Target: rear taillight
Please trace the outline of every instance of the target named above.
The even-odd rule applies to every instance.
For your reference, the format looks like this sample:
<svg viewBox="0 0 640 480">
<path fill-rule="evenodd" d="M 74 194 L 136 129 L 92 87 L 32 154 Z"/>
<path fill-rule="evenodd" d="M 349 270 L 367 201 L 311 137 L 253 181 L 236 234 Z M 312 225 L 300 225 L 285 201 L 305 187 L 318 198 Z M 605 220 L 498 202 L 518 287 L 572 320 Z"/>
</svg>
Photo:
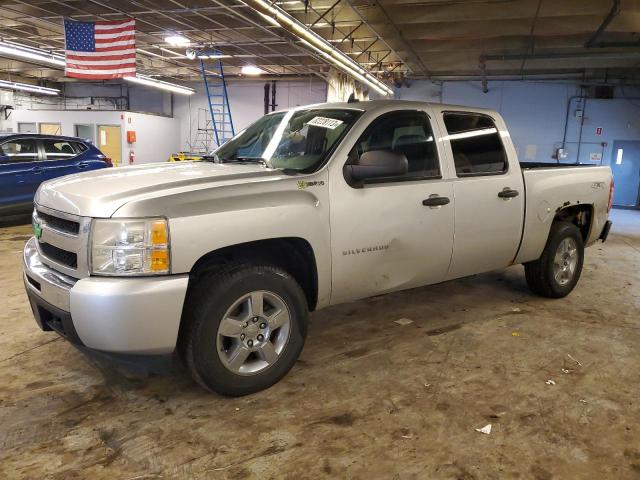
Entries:
<svg viewBox="0 0 640 480">
<path fill-rule="evenodd" d="M 112 159 L 108 157 L 104 157 L 103 159 L 105 163 L 106 163 L 108 167 L 113 167 Z"/>
<path fill-rule="evenodd" d="M 610 187 L 608 203 L 607 212 L 610 212 L 611 209 L 613 204 L 614 186 L 614 182 L 613 177 L 611 180 Z"/>
</svg>

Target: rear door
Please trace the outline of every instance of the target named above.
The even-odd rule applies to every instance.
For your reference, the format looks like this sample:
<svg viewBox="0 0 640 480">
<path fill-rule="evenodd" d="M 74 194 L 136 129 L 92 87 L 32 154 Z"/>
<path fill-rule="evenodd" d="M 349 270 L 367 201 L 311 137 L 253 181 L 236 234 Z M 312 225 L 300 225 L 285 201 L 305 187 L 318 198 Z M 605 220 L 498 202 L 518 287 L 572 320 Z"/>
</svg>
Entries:
<svg viewBox="0 0 640 480">
<path fill-rule="evenodd" d="M 41 143 L 46 162 L 45 164 L 45 178 L 50 179 L 57 178 L 62 176 L 80 172 L 87 168 L 88 164 L 83 164 L 80 160 L 80 152 L 75 142 L 58 138 L 43 138 Z"/>
<path fill-rule="evenodd" d="M 15 137 L 0 143 L 0 209 L 5 211 L 24 206 L 25 208 L 29 206 L 38 187 L 44 179 L 44 172 L 36 138 L 15 138 Z"/>
<path fill-rule="evenodd" d="M 505 267 L 511 264 L 516 255 L 522 234 L 525 196 L 523 180 L 514 148 L 502 119 L 479 113 L 440 110 L 439 119 L 446 134 L 444 141 L 445 150 L 455 166 L 455 178 L 452 183 L 455 208 L 455 222 L 453 255 L 447 279 L 451 279 Z"/>
</svg>

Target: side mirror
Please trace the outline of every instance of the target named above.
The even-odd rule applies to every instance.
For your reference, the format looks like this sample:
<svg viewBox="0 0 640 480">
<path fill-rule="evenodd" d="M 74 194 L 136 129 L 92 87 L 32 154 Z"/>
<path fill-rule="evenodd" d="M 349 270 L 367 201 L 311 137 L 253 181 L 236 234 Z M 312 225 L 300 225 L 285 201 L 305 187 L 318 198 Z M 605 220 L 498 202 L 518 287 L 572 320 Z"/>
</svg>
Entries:
<svg viewBox="0 0 640 480">
<path fill-rule="evenodd" d="M 344 170 L 345 177 L 357 181 L 363 181 L 368 179 L 377 178 L 399 176 L 406 174 L 408 171 L 408 162 L 405 155 L 385 150 L 373 150 L 363 153 L 360 157 L 358 163 L 345 165 Z"/>
</svg>

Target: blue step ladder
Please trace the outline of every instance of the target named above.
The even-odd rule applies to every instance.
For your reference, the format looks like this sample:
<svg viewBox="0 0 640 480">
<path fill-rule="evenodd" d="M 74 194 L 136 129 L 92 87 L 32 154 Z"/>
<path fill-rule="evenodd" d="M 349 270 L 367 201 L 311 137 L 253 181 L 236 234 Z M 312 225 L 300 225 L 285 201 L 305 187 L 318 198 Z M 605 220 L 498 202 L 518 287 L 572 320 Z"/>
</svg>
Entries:
<svg viewBox="0 0 640 480">
<path fill-rule="evenodd" d="M 215 59 L 212 68 L 207 68 L 204 57 L 200 59 L 201 71 L 205 86 L 211 120 L 211 126 L 213 130 L 216 146 L 221 146 L 235 135 L 227 91 L 222 62 L 220 59 Z M 214 51 L 208 54 L 212 56 L 221 55 L 219 51 Z"/>
</svg>

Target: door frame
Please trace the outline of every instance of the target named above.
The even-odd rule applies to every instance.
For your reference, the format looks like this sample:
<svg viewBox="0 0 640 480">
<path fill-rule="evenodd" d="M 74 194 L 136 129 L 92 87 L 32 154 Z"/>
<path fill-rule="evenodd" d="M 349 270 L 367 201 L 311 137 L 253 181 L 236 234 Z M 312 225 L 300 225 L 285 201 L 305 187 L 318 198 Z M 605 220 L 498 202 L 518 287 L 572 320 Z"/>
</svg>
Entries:
<svg viewBox="0 0 640 480">
<path fill-rule="evenodd" d="M 614 182 L 615 180 L 614 166 L 616 165 L 617 151 L 621 148 L 616 148 L 616 144 L 620 144 L 631 143 L 637 144 L 638 151 L 640 152 L 640 140 L 612 140 L 612 147 L 609 165 L 612 171 L 613 178 Z M 640 177 L 638 180 L 638 189 L 636 195 L 635 205 L 617 205 L 615 202 L 615 190 L 614 192 L 614 196 L 612 200 L 613 204 L 611 205 L 616 208 L 629 209 L 640 209 Z M 640 154 L 638 160 L 638 165 L 640 170 Z M 624 151 L 623 153 L 623 159 L 624 157 Z"/>
<path fill-rule="evenodd" d="M 79 136 L 77 133 L 77 127 L 79 126 L 83 126 L 92 127 L 93 133 L 92 143 L 93 143 L 95 147 L 96 142 L 98 129 L 98 124 L 94 123 L 74 123 L 73 126 L 74 130 L 73 131 L 74 135 L 73 136 L 77 138 L 82 138 L 80 139 L 85 140 L 84 138 Z M 110 125 L 106 125 L 104 126 L 108 126 Z"/>
</svg>

